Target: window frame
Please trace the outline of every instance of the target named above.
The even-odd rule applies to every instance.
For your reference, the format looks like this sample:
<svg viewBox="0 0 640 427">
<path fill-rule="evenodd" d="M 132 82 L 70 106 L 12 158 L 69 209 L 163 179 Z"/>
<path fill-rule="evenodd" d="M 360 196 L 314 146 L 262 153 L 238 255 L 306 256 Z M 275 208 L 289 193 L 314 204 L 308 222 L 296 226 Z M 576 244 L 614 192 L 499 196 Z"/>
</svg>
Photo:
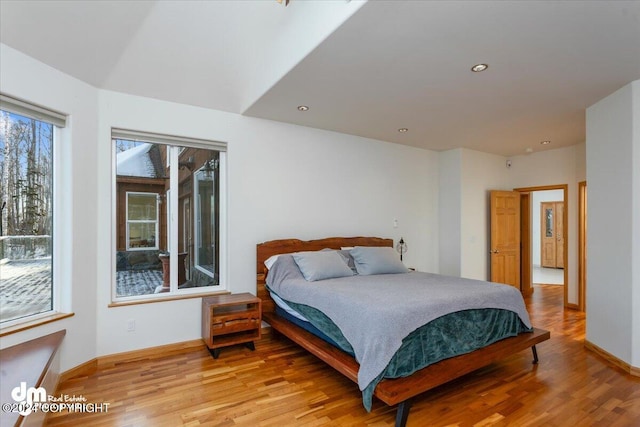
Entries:
<svg viewBox="0 0 640 427">
<path fill-rule="evenodd" d="M 200 254 L 200 245 L 202 238 L 202 202 L 199 190 L 201 179 L 200 181 L 196 175 L 205 172 L 201 169 L 194 171 L 193 190 L 194 197 L 193 222 L 193 244 L 195 249 L 194 252 L 194 268 L 195 268 L 202 273 L 212 278 L 214 277 L 214 273 L 201 266 L 199 252 Z"/>
<path fill-rule="evenodd" d="M 189 298 L 228 292 L 227 223 L 227 178 L 226 143 L 217 141 L 139 131 L 112 127 L 111 134 L 112 171 L 111 175 L 112 193 L 111 201 L 112 205 L 112 218 L 111 247 L 112 257 L 111 302 L 108 307 L 113 307 L 164 301 L 174 299 Z M 219 283 L 215 285 L 178 289 L 178 257 L 170 257 L 170 288 L 168 292 L 130 296 L 117 296 L 116 269 L 117 239 L 118 217 L 117 213 L 117 152 L 113 143 L 116 139 L 144 143 L 161 144 L 167 146 L 167 164 L 178 166 L 180 153 L 186 148 L 218 151 L 219 182 L 218 218 L 219 224 Z M 179 188 L 178 167 L 169 167 L 169 189 L 166 195 L 167 234 L 166 239 L 167 248 L 170 253 L 178 253 L 179 221 L 179 215 L 172 215 L 171 212 L 179 212 L 182 207 L 179 200 L 179 191 L 172 191 Z M 160 242 L 157 234 L 155 242 Z M 195 209 L 191 206 L 193 217 Z M 148 251 L 152 248 L 143 248 Z"/>
<path fill-rule="evenodd" d="M 0 92 L 0 110 L 52 125 L 51 158 L 51 231 L 50 235 L 51 243 L 51 287 L 50 292 L 51 304 L 48 310 L 9 320 L 0 322 L 0 337 L 54 321 L 68 317 L 73 315 L 67 300 L 62 298 L 63 293 L 68 293 L 67 289 L 62 289 L 66 282 L 70 288 L 69 272 L 70 264 L 61 254 L 71 250 L 71 243 L 64 237 L 70 231 L 67 226 L 68 222 L 63 214 L 69 209 L 65 188 L 69 182 L 66 176 L 62 158 L 64 153 L 62 141 L 68 140 L 68 129 L 67 114 Z"/>
</svg>

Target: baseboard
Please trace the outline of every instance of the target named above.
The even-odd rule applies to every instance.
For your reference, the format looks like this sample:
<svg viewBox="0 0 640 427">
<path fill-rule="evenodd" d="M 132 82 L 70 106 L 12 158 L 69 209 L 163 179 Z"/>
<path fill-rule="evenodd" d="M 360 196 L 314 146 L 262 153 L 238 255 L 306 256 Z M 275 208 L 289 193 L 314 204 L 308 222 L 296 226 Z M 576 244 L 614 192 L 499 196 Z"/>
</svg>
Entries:
<svg viewBox="0 0 640 427">
<path fill-rule="evenodd" d="M 171 353 L 178 353 L 197 348 L 203 348 L 205 345 L 202 339 L 198 339 L 188 341 L 147 348 L 97 357 L 68 370 L 64 372 L 60 375 L 59 384 L 71 379 L 86 376 L 93 374 L 100 368 L 118 363 L 123 363 L 146 359 L 160 355 L 167 355 Z M 263 327 L 261 331 L 263 335 L 270 335 L 272 327 Z"/>
<path fill-rule="evenodd" d="M 59 384 L 73 378 L 87 376 L 91 375 L 97 371 L 98 363 L 96 358 L 94 358 L 62 373 L 60 375 L 58 383 Z"/>
<path fill-rule="evenodd" d="M 200 339 L 152 347 L 143 349 L 97 357 L 68 370 L 64 372 L 60 375 L 59 384 L 71 379 L 91 375 L 104 366 L 112 364 L 130 362 L 173 353 L 177 353 L 196 348 L 204 347 L 204 342 Z"/>
<path fill-rule="evenodd" d="M 118 363 L 132 362 L 139 360 L 146 359 L 160 355 L 167 355 L 171 353 L 180 353 L 192 349 L 202 347 L 205 345 L 202 339 L 194 340 L 170 344 L 142 349 L 114 354 L 105 356 L 101 356 L 97 358 L 97 367 L 101 368 L 107 365 Z"/>
<path fill-rule="evenodd" d="M 595 353 L 610 363 L 618 367 L 631 375 L 640 377 L 640 368 L 633 366 L 622 360 L 596 345 L 585 339 L 584 344 L 585 348 Z"/>
</svg>

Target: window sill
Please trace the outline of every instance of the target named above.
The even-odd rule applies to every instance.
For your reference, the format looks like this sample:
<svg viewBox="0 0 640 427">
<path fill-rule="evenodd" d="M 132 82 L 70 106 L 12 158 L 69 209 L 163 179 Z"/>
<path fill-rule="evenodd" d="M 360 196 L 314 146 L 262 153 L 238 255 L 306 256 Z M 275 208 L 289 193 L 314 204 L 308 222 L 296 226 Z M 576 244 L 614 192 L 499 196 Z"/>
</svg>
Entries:
<svg viewBox="0 0 640 427">
<path fill-rule="evenodd" d="M 181 295 L 172 295 L 164 297 L 160 297 L 128 301 L 123 301 L 113 302 L 108 305 L 109 308 L 125 306 L 144 304 L 162 302 L 177 300 L 197 298 L 226 294 L 230 294 L 231 292 L 227 290 L 221 291 L 213 291 L 209 292 L 193 293 Z"/>
<path fill-rule="evenodd" d="M 64 319 L 70 317 L 75 316 L 73 312 L 69 313 L 54 313 L 48 316 L 40 318 L 36 320 L 28 321 L 4 328 L 0 329 L 0 337 L 2 337 L 30 329 L 49 323 Z"/>
</svg>

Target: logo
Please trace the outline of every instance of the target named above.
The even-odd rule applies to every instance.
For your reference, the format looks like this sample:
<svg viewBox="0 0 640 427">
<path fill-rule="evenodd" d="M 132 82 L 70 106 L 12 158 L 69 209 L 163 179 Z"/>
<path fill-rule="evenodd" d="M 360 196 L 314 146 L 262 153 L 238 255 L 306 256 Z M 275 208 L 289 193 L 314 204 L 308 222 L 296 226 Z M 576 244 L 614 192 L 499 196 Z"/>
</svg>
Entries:
<svg viewBox="0 0 640 427">
<path fill-rule="evenodd" d="M 18 413 L 25 417 L 34 412 L 60 412 L 64 411 L 71 412 L 86 412 L 91 413 L 108 412 L 109 402 L 96 403 L 87 402 L 87 399 L 82 395 L 77 396 L 64 394 L 57 396 L 47 395 L 45 387 L 27 387 L 27 382 L 20 382 L 20 386 L 14 387 L 11 391 L 11 396 L 14 403 L 1 403 L 2 412 Z"/>
<path fill-rule="evenodd" d="M 25 416 L 30 415 L 37 403 L 46 403 L 48 399 L 46 389 L 42 387 L 34 388 L 36 387 L 31 387 L 27 388 L 26 382 L 21 382 L 19 386 L 12 389 L 11 396 L 15 402 L 19 403 L 18 407 L 19 409 L 19 414 Z"/>
</svg>

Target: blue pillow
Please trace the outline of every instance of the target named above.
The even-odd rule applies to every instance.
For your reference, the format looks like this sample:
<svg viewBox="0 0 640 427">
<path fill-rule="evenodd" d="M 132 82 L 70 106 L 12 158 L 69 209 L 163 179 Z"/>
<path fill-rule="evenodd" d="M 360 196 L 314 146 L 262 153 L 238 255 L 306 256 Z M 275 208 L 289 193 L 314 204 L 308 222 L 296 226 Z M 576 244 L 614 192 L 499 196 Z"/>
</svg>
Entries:
<svg viewBox="0 0 640 427">
<path fill-rule="evenodd" d="M 354 259 L 358 275 L 390 274 L 399 273 L 407 273 L 408 269 L 404 265 L 399 259 L 397 252 L 391 247 L 363 247 L 357 246 L 349 252 Z"/>
<path fill-rule="evenodd" d="M 300 252 L 292 254 L 293 258 L 304 277 L 307 281 L 315 281 L 343 277 L 352 276 L 354 273 L 343 259 L 343 257 L 335 251 L 316 251 L 314 252 Z"/>
</svg>

